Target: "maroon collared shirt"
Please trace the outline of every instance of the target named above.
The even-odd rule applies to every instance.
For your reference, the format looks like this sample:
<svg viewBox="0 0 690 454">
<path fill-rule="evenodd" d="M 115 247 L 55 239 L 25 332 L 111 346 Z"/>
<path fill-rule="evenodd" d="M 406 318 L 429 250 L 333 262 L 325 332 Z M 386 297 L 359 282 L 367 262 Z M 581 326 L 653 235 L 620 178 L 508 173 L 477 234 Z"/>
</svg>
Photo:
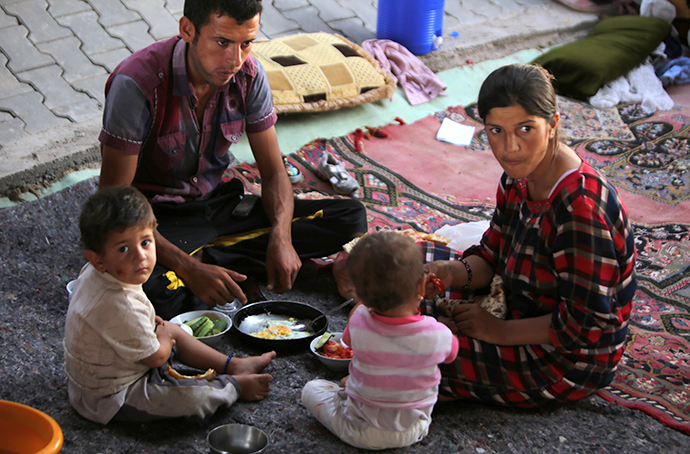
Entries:
<svg viewBox="0 0 690 454">
<path fill-rule="evenodd" d="M 198 123 L 197 100 L 186 72 L 186 43 L 179 36 L 153 44 L 135 53 L 117 67 L 106 85 L 106 102 L 103 118 L 103 128 L 99 137 L 101 143 L 128 154 L 139 154 L 139 161 L 133 185 L 141 190 L 152 202 L 165 201 L 186 201 L 206 198 L 219 183 L 231 160 L 229 149 L 232 144 L 238 142 L 244 133 L 262 132 L 275 124 L 277 117 L 273 107 L 271 92 L 263 67 L 250 56 L 240 70 L 228 84 L 215 90 L 206 106 L 202 124 Z"/>
</svg>

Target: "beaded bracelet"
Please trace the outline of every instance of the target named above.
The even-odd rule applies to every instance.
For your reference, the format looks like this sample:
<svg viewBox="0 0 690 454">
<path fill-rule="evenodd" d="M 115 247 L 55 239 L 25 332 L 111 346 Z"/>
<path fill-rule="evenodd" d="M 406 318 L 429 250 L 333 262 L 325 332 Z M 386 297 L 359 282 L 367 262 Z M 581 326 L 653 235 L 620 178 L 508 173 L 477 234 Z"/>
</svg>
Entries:
<svg viewBox="0 0 690 454">
<path fill-rule="evenodd" d="M 222 374 L 226 374 L 229 364 L 230 361 L 233 356 L 231 355 L 229 355 L 225 364 L 224 370 L 223 370 Z"/>
<path fill-rule="evenodd" d="M 469 264 L 466 260 L 462 258 L 458 258 L 458 261 L 462 262 L 464 265 L 467 272 L 468 278 L 466 284 L 462 287 L 460 288 L 467 288 L 470 284 L 472 280 L 473 274 L 472 275 L 472 270 Z"/>
</svg>

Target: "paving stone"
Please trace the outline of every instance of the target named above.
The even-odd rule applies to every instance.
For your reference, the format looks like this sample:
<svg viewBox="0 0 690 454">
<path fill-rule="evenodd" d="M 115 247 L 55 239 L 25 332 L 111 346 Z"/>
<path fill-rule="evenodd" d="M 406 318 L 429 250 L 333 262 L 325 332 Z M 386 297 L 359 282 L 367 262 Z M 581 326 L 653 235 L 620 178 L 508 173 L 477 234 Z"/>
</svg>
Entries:
<svg viewBox="0 0 690 454">
<path fill-rule="evenodd" d="M 48 12 L 52 17 L 57 17 L 91 10 L 92 8 L 86 1 L 82 0 L 48 0 L 49 5 Z"/>
<path fill-rule="evenodd" d="M 367 40 L 376 38 L 376 34 L 366 27 L 359 18 L 354 18 L 350 19 L 345 19 L 336 21 L 332 21 L 329 25 L 340 34 L 356 44 L 362 45 L 362 42 Z"/>
<path fill-rule="evenodd" d="M 7 59 L 4 54 L 0 53 L 0 97 L 5 98 L 14 96 L 34 90 L 29 84 L 19 82 L 7 67 Z"/>
<path fill-rule="evenodd" d="M 445 37 L 452 31 L 456 31 L 460 26 L 460 21 L 452 15 L 446 13 L 444 16 L 443 27 L 443 31 Z"/>
<path fill-rule="evenodd" d="M 137 13 L 128 9 L 118 0 L 88 0 L 98 14 L 98 22 L 105 27 L 122 24 L 142 19 L 140 15 Z"/>
<path fill-rule="evenodd" d="M 320 18 L 327 23 L 331 21 L 349 18 L 356 17 L 355 12 L 351 9 L 342 5 L 335 0 L 311 0 L 313 6 L 318 8 Z"/>
<path fill-rule="evenodd" d="M 98 114 L 98 104 L 96 100 L 92 99 L 84 93 L 79 92 L 75 90 L 61 77 L 62 69 L 56 65 L 49 66 L 23 72 L 17 75 L 19 79 L 30 81 L 37 90 L 45 97 L 44 102 L 45 106 L 50 109 L 58 115 L 69 117 L 72 121 L 79 122 Z"/>
<path fill-rule="evenodd" d="M 17 118 L 6 112 L 0 112 L 0 148 L 4 145 L 14 141 L 26 135 L 23 128 L 24 123 L 21 119 Z"/>
<path fill-rule="evenodd" d="M 55 20 L 47 11 L 48 3 L 44 0 L 25 0 L 19 3 L 16 3 L 5 6 L 5 10 L 10 14 L 17 16 L 30 32 L 28 37 L 34 44 L 70 36 L 71 31 L 59 25 Z"/>
<path fill-rule="evenodd" d="M 446 17 L 451 16 L 461 25 L 467 25 L 477 23 L 486 19 L 485 17 L 476 14 L 463 5 L 462 1 L 458 2 L 449 2 L 445 4 L 445 11 Z"/>
<path fill-rule="evenodd" d="M 116 26 L 108 27 L 108 32 L 124 41 L 128 48 L 134 52 L 157 41 L 149 34 L 149 26 L 144 20 L 138 20 L 138 21 Z"/>
<path fill-rule="evenodd" d="M 278 10 L 269 3 L 264 3 L 260 26 L 261 32 L 270 39 L 272 39 L 284 34 L 291 32 L 295 32 L 299 31 L 300 27 L 297 23 L 284 17 Z"/>
<path fill-rule="evenodd" d="M 86 93 L 91 97 L 97 100 L 101 109 L 103 107 L 105 100 L 105 93 L 104 95 L 105 84 L 110 74 L 105 74 L 75 81 L 71 83 L 73 87 Z"/>
<path fill-rule="evenodd" d="M 306 33 L 323 32 L 330 33 L 334 33 L 336 32 L 327 25 L 318 15 L 318 9 L 310 5 L 309 7 L 301 8 L 283 12 L 283 15 L 301 25 L 301 30 Z"/>
<path fill-rule="evenodd" d="M 72 36 L 67 38 L 40 44 L 37 47 L 43 52 L 51 55 L 63 70 L 62 77 L 68 82 L 90 77 L 107 73 L 102 66 L 94 65 L 80 49 L 81 43 L 76 37 Z"/>
<path fill-rule="evenodd" d="M 273 6 L 279 10 L 284 12 L 289 10 L 293 10 L 298 8 L 302 8 L 310 5 L 309 0 L 273 0 Z"/>
<path fill-rule="evenodd" d="M 73 122 L 79 123 L 98 117 L 102 117 L 102 109 L 97 101 L 89 98 L 88 100 L 64 105 L 51 109 L 56 115 L 69 118 Z"/>
<path fill-rule="evenodd" d="M 123 42 L 118 39 L 111 37 L 98 22 L 98 15 L 93 11 L 89 11 L 61 17 L 57 19 L 60 24 L 71 28 L 83 44 L 82 51 L 88 55 L 109 51 L 123 46 Z"/>
<path fill-rule="evenodd" d="M 93 54 L 89 55 L 89 58 L 96 63 L 104 66 L 108 73 L 112 73 L 117 65 L 126 58 L 132 54 L 132 53 L 126 46 L 106 52 Z"/>
<path fill-rule="evenodd" d="M 375 35 L 376 31 L 378 13 L 377 6 L 377 2 L 373 2 L 369 1 L 367 2 L 360 0 L 338 0 L 341 5 L 356 11 L 358 20 L 363 23 L 365 28 Z M 352 20 L 348 22 L 353 24 L 352 27 L 356 30 L 356 21 Z M 333 28 L 336 28 L 332 25 Z M 349 39 L 354 40 L 348 37 Z"/>
<path fill-rule="evenodd" d="M 150 26 L 149 33 L 156 41 L 175 36 L 179 31 L 179 23 L 165 7 L 164 0 L 122 0 L 125 5 L 129 8 L 137 11 Z"/>
<path fill-rule="evenodd" d="M 184 0 L 166 0 L 165 5 L 166 8 L 173 16 L 179 23 L 179 19 L 183 16 L 184 10 Z"/>
<path fill-rule="evenodd" d="M 7 67 L 14 73 L 47 65 L 53 64 L 54 60 L 48 55 L 42 54 L 38 50 L 27 37 L 28 33 L 27 28 L 22 25 L 3 28 L 0 29 L 0 48 L 9 60 Z"/>
<path fill-rule="evenodd" d="M 3 9 L 0 9 L 0 28 L 2 28 L 14 26 L 18 25 L 18 21 L 16 17 L 12 16 L 6 14 Z"/>
<path fill-rule="evenodd" d="M 55 116 L 42 102 L 44 98 L 40 93 L 35 91 L 8 98 L 0 99 L 0 110 L 10 111 L 16 117 L 23 119 L 25 122 L 24 129 L 27 133 L 32 134 L 37 133 L 58 125 L 69 124 L 69 120 Z"/>
<path fill-rule="evenodd" d="M 548 4 L 552 4 L 552 0 L 515 0 L 516 3 L 524 7 L 524 10 L 527 10 L 527 8 L 530 8 L 543 6 L 548 3 Z"/>
</svg>

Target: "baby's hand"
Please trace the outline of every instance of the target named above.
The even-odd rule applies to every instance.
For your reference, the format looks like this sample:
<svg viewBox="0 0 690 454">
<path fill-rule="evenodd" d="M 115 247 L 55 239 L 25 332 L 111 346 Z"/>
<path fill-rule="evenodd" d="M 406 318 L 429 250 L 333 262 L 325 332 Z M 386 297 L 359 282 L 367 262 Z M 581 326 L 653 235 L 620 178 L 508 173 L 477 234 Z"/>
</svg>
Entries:
<svg viewBox="0 0 690 454">
<path fill-rule="evenodd" d="M 166 328 L 169 326 L 169 322 L 166 322 L 161 319 L 161 323 L 156 325 L 155 332 L 157 336 L 159 341 L 161 344 L 166 341 L 169 341 L 171 346 L 172 347 L 176 345 L 176 340 L 172 332 Z"/>
<path fill-rule="evenodd" d="M 444 316 L 439 316 L 438 321 L 442 323 L 448 327 L 451 331 L 453 334 L 457 335 L 458 331 L 457 326 L 456 326 L 454 321 L 448 317 Z"/>
</svg>

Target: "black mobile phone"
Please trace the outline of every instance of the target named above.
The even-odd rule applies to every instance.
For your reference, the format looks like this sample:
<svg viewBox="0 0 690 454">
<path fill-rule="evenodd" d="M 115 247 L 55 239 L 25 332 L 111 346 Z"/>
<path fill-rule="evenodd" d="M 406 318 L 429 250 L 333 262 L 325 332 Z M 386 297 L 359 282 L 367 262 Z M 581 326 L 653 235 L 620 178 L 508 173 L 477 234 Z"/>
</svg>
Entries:
<svg viewBox="0 0 690 454">
<path fill-rule="evenodd" d="M 241 199 L 237 206 L 233 209 L 232 215 L 239 218 L 243 218 L 248 216 L 259 198 L 259 196 L 251 194 L 244 194 Z"/>
</svg>

